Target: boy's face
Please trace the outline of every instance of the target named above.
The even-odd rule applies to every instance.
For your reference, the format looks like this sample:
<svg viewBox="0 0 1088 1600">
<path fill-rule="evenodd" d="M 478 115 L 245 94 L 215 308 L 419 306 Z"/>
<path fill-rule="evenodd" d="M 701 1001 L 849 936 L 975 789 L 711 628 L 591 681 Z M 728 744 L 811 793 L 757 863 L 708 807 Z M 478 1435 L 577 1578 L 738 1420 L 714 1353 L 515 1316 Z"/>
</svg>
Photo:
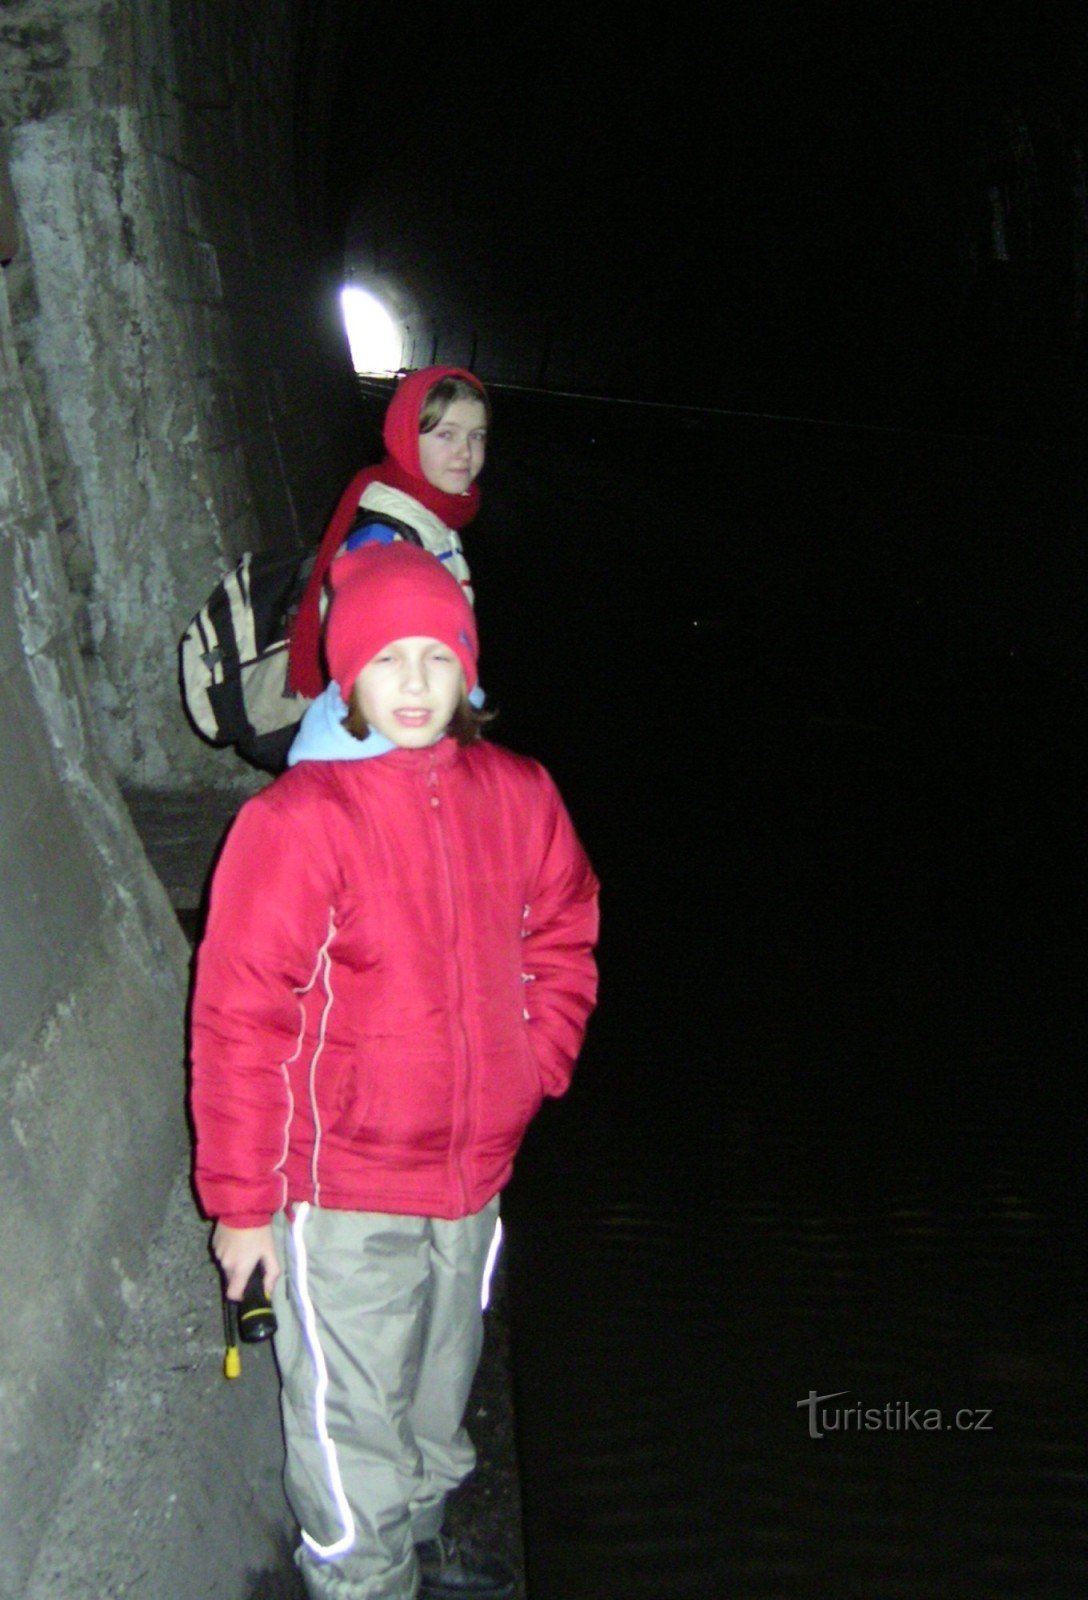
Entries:
<svg viewBox="0 0 1088 1600">
<path fill-rule="evenodd" d="M 484 465 L 486 441 L 486 410 L 481 401 L 455 400 L 449 405 L 433 429 L 419 435 L 419 454 L 423 476 L 433 487 L 450 494 L 463 494 L 469 489 Z"/>
<path fill-rule="evenodd" d="M 464 675 L 460 661 L 450 648 L 434 638 L 415 636 L 398 639 L 385 646 L 364 668 L 355 683 L 353 697 L 367 725 L 401 748 L 418 749 L 436 743 L 445 733 L 464 692 Z"/>
</svg>

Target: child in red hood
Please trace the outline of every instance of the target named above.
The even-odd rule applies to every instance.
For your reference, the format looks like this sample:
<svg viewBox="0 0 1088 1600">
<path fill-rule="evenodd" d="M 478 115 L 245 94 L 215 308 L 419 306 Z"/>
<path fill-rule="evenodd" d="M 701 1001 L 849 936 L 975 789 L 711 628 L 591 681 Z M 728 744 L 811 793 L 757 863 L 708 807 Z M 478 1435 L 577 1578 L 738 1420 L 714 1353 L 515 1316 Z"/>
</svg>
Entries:
<svg viewBox="0 0 1088 1600">
<path fill-rule="evenodd" d="M 321 608 L 329 566 L 343 548 L 356 548 L 351 529 L 360 512 L 390 519 L 361 530 L 360 540 L 384 542 L 407 535 L 446 565 L 472 601 L 469 572 L 458 534 L 478 513 L 480 496 L 476 480 L 484 463 L 489 407 L 482 382 L 465 369 L 435 365 L 412 373 L 400 381 L 386 413 L 382 430 L 387 453 L 382 462 L 359 472 L 347 486 L 328 524 L 291 631 L 288 682 L 291 689 L 312 699 L 322 694 L 328 682 L 320 650 Z"/>
</svg>

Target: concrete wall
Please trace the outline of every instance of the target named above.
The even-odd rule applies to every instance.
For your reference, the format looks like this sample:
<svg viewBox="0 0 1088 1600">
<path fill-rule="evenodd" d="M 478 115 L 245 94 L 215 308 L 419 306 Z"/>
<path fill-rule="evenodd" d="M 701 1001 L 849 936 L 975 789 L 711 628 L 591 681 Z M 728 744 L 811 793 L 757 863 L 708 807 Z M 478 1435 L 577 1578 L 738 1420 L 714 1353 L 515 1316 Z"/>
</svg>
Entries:
<svg viewBox="0 0 1088 1600">
<path fill-rule="evenodd" d="M 0 1598 L 23 1597 L 42 1531 L 48 1526 L 171 1190 L 185 1169 L 184 1036 L 188 951 L 130 824 L 119 787 L 231 782 L 237 762 L 202 745 L 185 722 L 176 687 L 176 638 L 226 563 L 243 548 L 312 538 L 354 460 L 355 392 L 316 233 L 304 236 L 298 217 L 293 129 L 303 0 L 132 0 L 7 0 L 0 12 L 0 142 L 10 167 L 17 249 L 0 276 L 0 717 L 5 743 L 0 792 L 0 1183 L 5 1209 L 0 1270 Z"/>
<path fill-rule="evenodd" d="M 99 751 L 32 409 L 20 374 L 4 283 L 0 277 L 0 581 L 0 718 L 5 744 L 0 803 L 0 874 L 4 883 L 0 936 L 0 1187 L 6 1212 L 0 1252 L 0 1596 L 18 1597 L 65 1462 L 94 1401 L 96 1378 L 142 1265 L 150 1226 L 157 1220 L 184 1151 L 182 1018 L 188 954 L 168 904 L 129 826 L 115 781 Z"/>
</svg>

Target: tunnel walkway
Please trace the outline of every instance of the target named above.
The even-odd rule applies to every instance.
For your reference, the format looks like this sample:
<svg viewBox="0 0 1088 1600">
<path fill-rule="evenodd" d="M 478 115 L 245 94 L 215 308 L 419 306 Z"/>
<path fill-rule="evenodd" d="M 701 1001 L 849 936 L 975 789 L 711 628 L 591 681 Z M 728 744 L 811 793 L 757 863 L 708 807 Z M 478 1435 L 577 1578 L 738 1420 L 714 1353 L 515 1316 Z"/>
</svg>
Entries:
<svg viewBox="0 0 1088 1600">
<path fill-rule="evenodd" d="M 282 1455 L 274 1361 L 270 1348 L 243 1348 L 241 1380 L 227 1383 L 222 1376 L 222 1324 L 214 1269 L 207 1249 L 208 1227 L 197 1215 L 187 1171 L 179 1173 L 166 1220 L 157 1239 L 145 1282 L 133 1296 L 143 1307 L 127 1329 L 107 1386 L 103 1405 L 63 1508 L 61 1526 L 85 1539 L 85 1528 L 98 1524 L 104 1532 L 97 1573 L 66 1537 L 67 1555 L 42 1562 L 41 1585 L 26 1600 L 75 1600 L 92 1592 L 166 1599 L 141 1587 L 138 1553 L 159 1517 L 170 1516 L 172 1503 L 195 1522 L 194 1537 L 222 1527 L 223 1518 L 201 1499 L 227 1493 L 236 1497 L 236 1517 L 248 1517 L 263 1529 L 264 1562 L 251 1566 L 244 1591 L 237 1586 L 237 1560 L 225 1559 L 219 1587 L 210 1589 L 207 1564 L 175 1575 L 177 1600 L 303 1600 L 304 1593 L 290 1556 L 297 1533 L 281 1489 Z M 500 1551 L 519 1577 L 515 1600 L 525 1600 L 520 1499 L 512 1410 L 505 1268 L 501 1261 L 495 1272 L 483 1357 L 466 1414 L 478 1453 L 476 1473 L 450 1504 L 449 1527 Z M 245 793 L 211 789 L 199 791 L 131 791 L 125 796 L 137 831 L 191 942 L 200 936 L 209 875 L 222 838 Z M 237 1476 L 227 1484 L 207 1480 L 208 1459 L 233 1461 Z"/>
</svg>

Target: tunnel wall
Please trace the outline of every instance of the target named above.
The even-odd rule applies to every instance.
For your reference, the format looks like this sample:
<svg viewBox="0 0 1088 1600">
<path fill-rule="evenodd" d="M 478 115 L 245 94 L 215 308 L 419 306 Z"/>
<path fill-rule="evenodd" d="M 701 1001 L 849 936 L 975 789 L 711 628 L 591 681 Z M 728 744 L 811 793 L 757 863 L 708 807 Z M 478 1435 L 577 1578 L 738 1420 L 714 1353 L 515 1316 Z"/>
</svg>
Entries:
<svg viewBox="0 0 1088 1600">
<path fill-rule="evenodd" d="M 345 258 L 350 277 L 381 299 L 403 334 L 403 365 L 411 368 L 438 362 L 471 367 L 489 384 L 577 393 L 652 397 L 659 375 L 646 365 L 645 340 L 637 346 L 616 325 L 616 308 L 597 298 L 581 284 L 576 294 L 559 285 L 547 302 L 502 262 L 478 261 L 472 281 L 465 280 L 456 260 L 428 259 L 412 235 L 399 236 L 392 221 L 376 226 L 363 205 L 348 218 Z"/>
<path fill-rule="evenodd" d="M 0 138 L 12 181 L 3 235 L 16 252 L 0 277 L 0 711 L 6 742 L 0 798 L 0 1173 L 6 1209 L 0 1267 L 0 1598 L 21 1596 L 122 1322 L 135 1303 L 142 1262 L 185 1160 L 184 1021 L 188 952 L 162 888 L 148 866 L 123 805 L 122 787 L 237 782 L 237 759 L 204 746 L 186 725 L 176 685 L 176 638 L 226 564 L 245 547 L 291 545 L 314 536 L 354 460 L 355 388 L 316 241 L 304 237 L 297 214 L 292 124 L 302 0 L 119 4 L 14 0 L 0 14 Z"/>
<path fill-rule="evenodd" d="M 0 98 L 24 247 L 9 270 L 13 320 L 39 429 L 68 579 L 77 601 L 90 695 L 108 757 L 123 782 L 143 785 L 225 778 L 230 763 L 205 751 L 183 717 L 173 667 L 178 636 L 225 566 L 244 549 L 314 539 L 350 459 L 351 377 L 331 279 L 300 228 L 292 116 L 297 96 L 299 0 L 118 4 L 68 2 L 7 7 Z"/>
<path fill-rule="evenodd" d="M 184 1151 L 182 1028 L 187 953 L 170 908 L 129 826 L 116 782 L 99 752 L 31 405 L 21 378 L 4 282 L 0 277 L 0 578 L 8 603 L 0 609 L 0 723 L 5 731 L 4 781 L 0 789 L 0 868 L 4 883 L 0 943 L 0 1185 L 5 1207 L 0 1274 L 0 1596 L 18 1598 L 73 1446 L 95 1400 L 95 1382 L 140 1273 L 149 1224 L 157 1220 Z"/>
</svg>

